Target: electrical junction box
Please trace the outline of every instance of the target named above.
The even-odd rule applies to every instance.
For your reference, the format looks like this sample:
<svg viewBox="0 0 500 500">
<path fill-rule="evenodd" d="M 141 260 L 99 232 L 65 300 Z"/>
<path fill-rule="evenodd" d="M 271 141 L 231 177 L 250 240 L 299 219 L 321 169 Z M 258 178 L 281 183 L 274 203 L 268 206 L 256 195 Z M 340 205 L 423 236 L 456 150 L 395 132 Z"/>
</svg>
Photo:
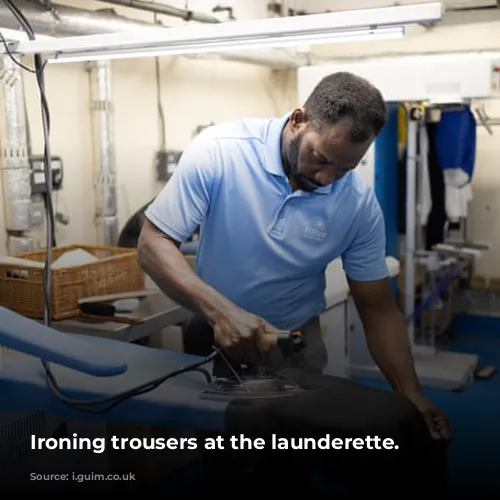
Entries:
<svg viewBox="0 0 500 500">
<path fill-rule="evenodd" d="M 178 164 L 182 155 L 182 151 L 170 150 L 158 151 L 155 158 L 156 166 L 157 181 L 162 182 L 167 182 L 170 178 Z"/>
<path fill-rule="evenodd" d="M 31 188 L 32 194 L 46 194 L 46 184 L 44 160 L 44 156 L 34 156 L 30 158 L 31 172 Z M 57 156 L 51 157 L 52 177 L 52 189 L 57 191 L 62 188 L 64 170 L 63 172 L 63 163 L 61 158 Z"/>
</svg>

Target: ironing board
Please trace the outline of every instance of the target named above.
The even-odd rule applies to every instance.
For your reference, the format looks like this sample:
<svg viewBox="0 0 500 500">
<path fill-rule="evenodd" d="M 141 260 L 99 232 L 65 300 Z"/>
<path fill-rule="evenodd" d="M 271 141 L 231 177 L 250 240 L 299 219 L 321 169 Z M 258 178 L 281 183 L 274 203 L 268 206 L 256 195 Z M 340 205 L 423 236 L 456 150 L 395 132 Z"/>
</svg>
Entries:
<svg viewBox="0 0 500 500">
<path fill-rule="evenodd" d="M 322 375 L 310 376 L 302 374 L 304 393 L 279 401 L 262 402 L 237 401 L 227 402 L 201 399 L 199 393 L 207 384 L 202 374 L 190 372 L 171 379 L 149 393 L 131 398 L 98 418 L 119 422 L 142 423 L 150 425 L 190 428 L 214 434 L 244 434 L 256 437 L 280 433 L 293 438 L 302 436 L 319 437 L 327 433 L 343 438 L 377 435 L 393 438 L 395 443 L 401 443 L 401 452 L 340 453 L 336 451 L 325 461 L 323 453 L 278 452 L 280 457 L 266 453 L 272 466 L 264 468 L 276 474 L 276 458 L 285 475 L 292 467 L 307 468 L 341 475 L 342 479 L 359 488 L 358 471 L 366 478 L 370 475 L 376 478 L 385 470 L 393 470 L 398 478 L 414 483 L 417 478 L 420 490 L 437 489 L 443 481 L 446 452 L 436 453 L 422 416 L 409 401 L 394 393 L 362 386 L 350 381 Z M 49 362 L 61 390 L 67 397 L 82 400 L 96 399 L 122 392 L 203 359 L 195 356 L 154 349 L 102 338 L 73 335 L 56 331 L 4 308 L 0 308 L 0 344 L 10 349 L 4 357 L 0 372 L 0 412 L 43 412 L 81 418 L 84 414 L 65 405 L 49 391 L 40 358 Z M 387 492 L 389 487 L 383 482 L 380 487 Z M 368 482 L 370 492 L 374 487 L 373 480 Z"/>
<path fill-rule="evenodd" d="M 202 359 L 194 356 L 163 350 L 153 349 L 113 340 L 59 332 L 17 314 L 5 308 L 0 308 L 0 344 L 10 349 L 3 356 L 0 372 L 0 411 L 11 412 L 46 412 L 56 414 L 82 417 L 81 413 L 63 404 L 49 391 L 40 359 L 51 362 L 51 369 L 62 391 L 67 397 L 84 400 L 95 399 L 122 392 Z M 193 372 L 184 374 L 167 381 L 155 390 L 124 402 L 100 417 L 107 420 L 166 426 L 180 426 L 219 432 L 224 430 L 224 417 L 227 403 L 200 400 L 198 394 L 207 384 L 202 374 Z"/>
</svg>

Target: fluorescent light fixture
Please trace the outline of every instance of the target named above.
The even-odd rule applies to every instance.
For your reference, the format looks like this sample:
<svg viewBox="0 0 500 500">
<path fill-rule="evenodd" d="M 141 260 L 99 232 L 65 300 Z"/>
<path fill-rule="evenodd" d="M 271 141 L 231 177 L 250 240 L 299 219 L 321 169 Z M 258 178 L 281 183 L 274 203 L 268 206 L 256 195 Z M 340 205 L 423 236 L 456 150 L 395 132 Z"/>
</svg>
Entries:
<svg viewBox="0 0 500 500">
<path fill-rule="evenodd" d="M 11 52 L 19 54 L 43 54 L 51 60 L 66 61 L 86 61 L 104 59 L 148 56 L 164 54 L 213 53 L 235 50 L 271 48 L 304 44 L 324 44 L 337 41 L 347 35 L 349 42 L 358 35 L 362 37 L 378 30 L 400 28 L 404 25 L 435 22 L 442 18 L 443 6 L 440 2 L 427 3 L 338 12 L 283 18 L 278 18 L 164 29 L 155 29 L 132 33 L 120 33 L 61 38 L 52 40 L 22 41 L 11 47 Z"/>
<path fill-rule="evenodd" d="M 18 42 L 22 42 L 29 41 L 29 39 L 25 31 L 15 30 L 4 28 L 0 28 L 0 33 L 8 43 L 10 41 Z M 55 38 L 45 35 L 35 35 L 37 40 L 52 40 Z"/>
<path fill-rule="evenodd" d="M 132 52 L 124 50 L 123 51 L 117 50 L 103 54 L 86 54 L 49 58 L 49 63 L 64 63 L 119 59 L 127 59 L 143 57 L 151 57 L 171 55 L 214 54 L 239 50 L 243 51 L 248 50 L 265 50 L 269 48 L 269 43 L 263 40 L 262 44 L 219 44 L 201 45 L 193 44 L 189 45 L 185 44 L 163 49 L 152 49 L 136 50 Z M 405 34 L 404 27 L 396 27 L 392 28 L 382 28 L 370 30 L 348 31 L 331 34 L 324 38 L 320 37 L 312 39 L 290 40 L 281 39 L 279 43 L 273 44 L 272 48 L 283 48 L 304 45 L 309 45 L 325 43 L 343 43 L 373 40 L 402 38 Z"/>
</svg>

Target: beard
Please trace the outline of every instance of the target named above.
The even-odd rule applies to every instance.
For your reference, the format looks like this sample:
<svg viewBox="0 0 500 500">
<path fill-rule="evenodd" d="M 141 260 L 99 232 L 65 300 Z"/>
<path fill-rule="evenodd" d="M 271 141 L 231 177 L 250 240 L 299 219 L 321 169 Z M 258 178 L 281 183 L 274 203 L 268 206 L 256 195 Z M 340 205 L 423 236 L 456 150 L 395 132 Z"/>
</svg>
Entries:
<svg viewBox="0 0 500 500">
<path fill-rule="evenodd" d="M 300 149 L 305 130 L 290 141 L 287 152 L 286 159 L 287 166 L 286 173 L 293 187 L 296 189 L 304 191 L 312 191 L 321 186 L 317 183 L 312 176 L 308 178 L 307 174 L 302 173 L 299 165 Z"/>
</svg>

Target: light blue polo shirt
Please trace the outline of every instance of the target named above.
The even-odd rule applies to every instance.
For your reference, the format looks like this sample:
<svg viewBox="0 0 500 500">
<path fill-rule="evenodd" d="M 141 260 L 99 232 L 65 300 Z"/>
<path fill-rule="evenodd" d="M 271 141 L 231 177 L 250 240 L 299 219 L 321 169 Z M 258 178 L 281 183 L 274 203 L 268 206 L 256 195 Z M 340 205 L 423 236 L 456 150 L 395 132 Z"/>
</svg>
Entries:
<svg viewBox="0 0 500 500">
<path fill-rule="evenodd" d="M 361 281 L 380 280 L 388 275 L 385 259 L 385 232 L 382 212 L 373 192 L 353 170 L 340 181 L 312 192 L 292 191 L 283 170 L 280 151 L 281 132 L 289 115 L 280 118 L 266 119 L 242 119 L 217 125 L 204 130 L 186 149 L 172 177 L 146 212 L 146 216 L 157 228 L 182 243 L 200 226 L 200 238 L 196 266 L 198 276 L 243 309 L 262 317 L 278 328 L 287 330 L 301 327 L 308 319 L 324 311 L 325 267 L 334 259 L 342 257 L 345 271 L 350 278 Z"/>
</svg>

